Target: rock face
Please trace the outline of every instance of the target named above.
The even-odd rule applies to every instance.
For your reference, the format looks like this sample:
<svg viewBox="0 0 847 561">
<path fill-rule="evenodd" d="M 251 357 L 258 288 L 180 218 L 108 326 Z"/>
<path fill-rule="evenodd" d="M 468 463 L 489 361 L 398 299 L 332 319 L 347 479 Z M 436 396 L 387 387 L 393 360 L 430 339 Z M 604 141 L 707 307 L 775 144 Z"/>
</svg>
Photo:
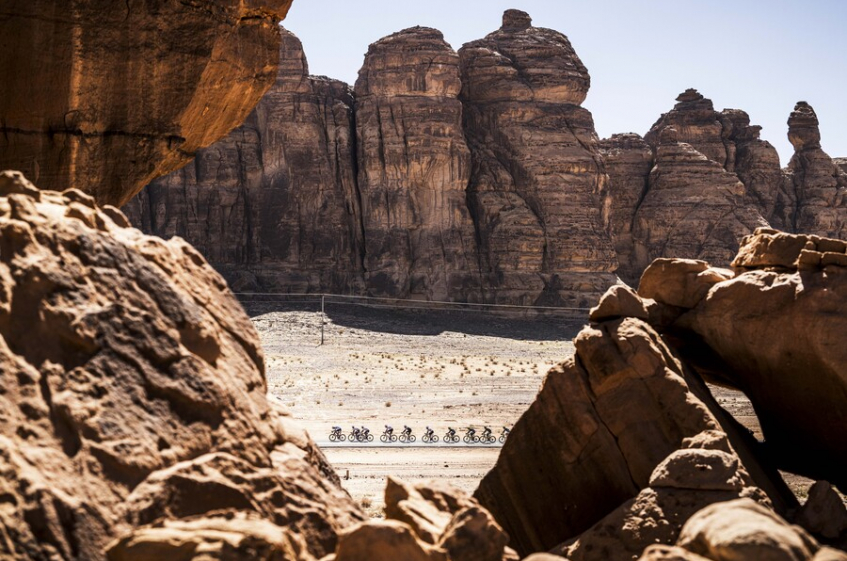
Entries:
<svg viewBox="0 0 847 561">
<path fill-rule="evenodd" d="M 504 28 L 464 48 L 458 56 L 435 29 L 410 28 L 371 44 L 352 95 L 342 84 L 308 76 L 300 44 L 285 31 L 280 79 L 245 124 L 220 143 L 200 152 L 195 164 L 154 183 L 126 209 L 134 224 L 161 236 L 181 235 L 191 242 L 239 289 L 368 293 L 403 298 L 585 306 L 615 280 L 616 257 L 608 233 L 608 181 L 590 113 L 579 106 L 589 89 L 589 76 L 564 34 L 532 27 L 528 15 L 512 10 L 504 16 Z"/>
<path fill-rule="evenodd" d="M 337 532 L 363 518 L 310 438 L 296 428 L 281 409 L 267 398 L 263 358 L 257 333 L 224 282 L 193 248 L 179 238 L 166 242 L 130 228 L 124 216 L 112 207 L 96 208 L 92 198 L 79 191 L 39 191 L 18 174 L 6 172 L 0 176 L 0 475 L 3 508 L 0 512 L 0 558 L 100 560 L 109 541 L 159 520 L 197 517 L 213 511 L 227 511 L 234 517 L 253 517 L 300 535 L 309 554 L 320 557 L 335 550 Z M 189 523 L 202 535 L 209 523 Z"/>
<path fill-rule="evenodd" d="M 591 325 L 575 338 L 575 358 L 549 373 L 539 396 L 515 426 L 493 470 L 483 480 L 475 495 L 512 537 L 512 544 L 522 554 L 552 550 L 574 560 L 636 558 L 649 544 L 687 544 L 683 523 L 709 504 L 747 497 L 786 516 L 797 511 L 797 504 L 778 475 L 777 468 L 845 487 L 847 426 L 842 407 L 847 391 L 843 338 L 847 291 L 843 286 L 847 264 L 847 241 L 761 230 L 742 239 L 732 270 L 711 267 L 704 260 L 658 259 L 643 273 L 637 293 L 623 284 L 611 288 L 590 314 Z M 829 540 L 838 540 L 844 530 L 841 500 L 821 482 L 812 501 L 800 512 L 799 520 Z M 762 443 L 755 441 L 712 398 L 704 380 L 746 392 L 753 405 L 766 438 Z M 764 558 L 755 556 L 735 557 L 697 548 L 690 551 L 709 559 Z M 671 550 L 645 552 L 645 559 L 673 559 Z M 798 560 L 814 556 L 820 546 L 814 543 Z M 788 539 L 776 538 L 774 547 L 783 547 Z"/>
<path fill-rule="evenodd" d="M 804 102 L 798 102 L 788 121 L 790 140 L 795 149 L 795 153 L 788 165 L 789 178 L 793 184 L 796 205 L 791 226 L 793 231 L 818 235 L 843 238 L 847 237 L 847 174 L 821 148 L 818 118 L 811 106 Z"/>
<path fill-rule="evenodd" d="M 107 0 L 99 1 L 13 0 L 0 7 L 0 129 L 0 169 L 18 169 L 44 189 L 80 188 L 102 203 L 122 205 L 151 180 L 187 164 L 198 149 L 214 143 L 242 121 L 273 82 L 277 69 L 278 23 L 287 13 L 292 0 L 203 0 L 191 2 L 148 3 L 137 0 Z"/>
<path fill-rule="evenodd" d="M 654 161 L 652 147 L 637 134 L 615 134 L 609 139 L 602 140 L 599 145 L 610 180 L 609 184 L 610 208 L 610 231 L 619 263 L 616 273 L 625 282 L 631 285 L 637 285 L 638 279 L 642 271 L 634 256 L 633 224 L 637 210 L 648 189 L 650 174 Z"/>
<path fill-rule="evenodd" d="M 473 156 L 473 171 L 467 195 L 480 239 L 480 263 L 490 301 L 503 302 L 560 304 L 566 302 L 584 305 L 613 282 L 617 265 L 610 237 L 607 232 L 609 216 L 606 175 L 591 114 L 581 106 L 591 83 L 588 73 L 566 37 L 556 31 L 532 27 L 529 15 L 512 9 L 504 14 L 503 27 L 485 38 L 465 45 L 459 52 L 462 66 L 466 133 Z"/>
<path fill-rule="evenodd" d="M 434 300 L 478 300 L 481 293 L 475 231 L 466 200 L 466 191 L 470 173 L 470 156 L 462 129 L 462 103 L 457 99 L 462 87 L 458 56 L 436 29 L 412 28 L 384 38 L 370 46 L 355 87 L 359 175 L 359 186 L 362 202 L 362 226 L 365 233 L 365 265 L 368 288 L 371 294 Z"/>
<path fill-rule="evenodd" d="M 153 182 L 124 209 L 132 222 L 146 231 L 167 238 L 177 235 L 191 242 L 237 290 L 264 290 L 280 292 L 345 292 L 363 287 L 361 214 L 355 176 L 352 95 L 345 83 L 310 76 L 300 40 L 283 29 L 279 73 L 276 83 L 241 127 L 213 146 L 200 151 L 194 162 L 177 172 Z"/>
</svg>

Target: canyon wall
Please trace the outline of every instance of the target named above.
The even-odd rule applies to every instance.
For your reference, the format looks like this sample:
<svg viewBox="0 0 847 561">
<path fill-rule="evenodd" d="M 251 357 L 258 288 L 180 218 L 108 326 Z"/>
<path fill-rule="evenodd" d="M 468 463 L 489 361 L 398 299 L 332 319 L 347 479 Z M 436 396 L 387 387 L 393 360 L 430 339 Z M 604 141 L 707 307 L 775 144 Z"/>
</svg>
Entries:
<svg viewBox="0 0 847 561">
<path fill-rule="evenodd" d="M 293 0 L 197 0 L 190 2 L 150 2 L 139 0 L 9 0 L 0 5 L 0 143 L 0 169 L 17 169 L 45 189 L 80 188 L 104 204 L 122 205 L 153 179 L 189 163 L 197 151 L 221 138 L 242 122 L 274 81 L 279 43 L 278 23 L 287 13 Z"/>
<path fill-rule="evenodd" d="M 630 132 L 598 140 L 591 113 L 581 106 L 590 88 L 590 75 L 565 35 L 533 26 L 526 12 L 506 11 L 501 29 L 454 52 L 436 29 L 416 27 L 388 36 L 371 45 L 354 88 L 327 78 L 309 76 L 302 45 L 284 30 L 279 79 L 245 123 L 220 142 L 199 152 L 193 164 L 155 181 L 124 209 L 136 226 L 161 236 L 181 235 L 198 248 L 238 291 L 331 292 L 432 300 L 585 307 L 619 279 L 634 286 L 652 259 L 669 256 L 702 259 L 726 267 L 738 249 L 738 240 L 760 227 L 835 237 L 847 235 L 847 164 L 830 158 L 821 148 L 817 117 L 809 104 L 799 102 L 789 121 L 789 137 L 797 152 L 784 170 L 777 154 L 743 110 L 716 110 L 709 99 L 689 88 L 643 137 Z"/>
</svg>

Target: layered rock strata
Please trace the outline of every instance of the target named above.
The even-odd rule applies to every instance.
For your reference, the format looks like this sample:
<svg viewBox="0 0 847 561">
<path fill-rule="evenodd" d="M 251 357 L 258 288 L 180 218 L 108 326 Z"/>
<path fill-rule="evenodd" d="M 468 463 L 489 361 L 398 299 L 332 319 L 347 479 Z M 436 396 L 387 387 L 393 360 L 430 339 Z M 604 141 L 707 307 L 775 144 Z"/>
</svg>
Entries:
<svg viewBox="0 0 847 561">
<path fill-rule="evenodd" d="M 462 105 L 458 98 L 462 85 L 459 69 L 459 57 L 436 29 L 412 28 L 384 38 L 370 46 L 355 86 L 359 179 L 358 184 L 362 201 L 362 227 L 365 234 L 365 265 L 367 286 L 371 294 L 434 300 L 478 300 L 480 293 L 478 256 L 474 226 L 466 201 L 471 158 L 462 130 Z"/>
<path fill-rule="evenodd" d="M 531 27 L 527 14 L 507 11 L 502 29 L 456 53 L 433 28 L 411 28 L 371 44 L 353 94 L 348 96 L 343 85 L 307 76 L 300 44 L 285 31 L 280 79 L 246 123 L 222 142 L 200 153 L 194 165 L 156 182 L 126 210 L 134 223 L 159 236 L 181 235 L 196 245 L 238 290 L 364 293 L 402 298 L 586 306 L 615 280 L 616 261 L 607 229 L 609 217 L 606 176 L 591 115 L 580 106 L 589 87 L 589 75 L 566 38 L 557 32 Z M 312 145 L 295 158 L 288 153 Z"/>
<path fill-rule="evenodd" d="M 200 152 L 196 160 L 181 170 L 153 182 L 124 209 L 132 222 L 146 231 L 165 237 L 181 236 L 195 246 L 237 291 L 263 290 L 281 292 L 344 292 L 361 289 L 363 282 L 361 214 L 356 184 L 355 141 L 353 130 L 353 97 L 345 83 L 310 75 L 300 40 L 283 29 L 279 73 L 276 83 L 244 123 L 223 140 Z"/>
<path fill-rule="evenodd" d="M 465 130 L 473 156 L 473 170 L 467 196 L 480 239 L 480 264 L 490 301 L 530 304 L 534 301 L 555 305 L 565 303 L 585 305 L 614 281 L 617 264 L 608 231 L 609 205 L 606 175 L 591 114 L 581 106 L 591 84 L 589 74 L 565 36 L 553 30 L 532 27 L 528 14 L 515 10 L 505 12 L 501 29 L 460 49 L 463 80 L 462 100 L 465 108 Z"/>
<path fill-rule="evenodd" d="M 279 42 L 278 23 L 287 13 L 292 0 L 233 1 L 229 0 L 153 3 L 131 0 L 80 1 L 13 0 L 0 6 L 0 145 L 0 169 L 18 169 L 44 189 L 79 188 L 103 203 L 122 205 L 153 179 L 189 163 L 196 151 L 217 141 L 242 122 L 275 79 Z"/>
<path fill-rule="evenodd" d="M 818 118 L 812 107 L 805 102 L 798 102 L 788 121 L 790 140 L 795 149 L 795 153 L 788 165 L 788 176 L 793 185 L 796 204 L 791 225 L 793 231 L 831 237 L 847 237 L 847 174 L 821 148 Z"/>
<path fill-rule="evenodd" d="M 102 560 L 110 541 L 160 519 L 178 520 L 226 511 L 236 518 L 247 516 L 295 533 L 303 548 L 318 558 L 335 550 L 339 531 L 364 519 L 317 447 L 266 394 L 264 363 L 257 333 L 221 277 L 181 238 L 164 241 L 131 228 L 123 215 L 112 207 L 97 208 L 92 198 L 79 191 L 38 191 L 17 172 L 0 174 L 0 475 L 0 558 Z"/>
</svg>

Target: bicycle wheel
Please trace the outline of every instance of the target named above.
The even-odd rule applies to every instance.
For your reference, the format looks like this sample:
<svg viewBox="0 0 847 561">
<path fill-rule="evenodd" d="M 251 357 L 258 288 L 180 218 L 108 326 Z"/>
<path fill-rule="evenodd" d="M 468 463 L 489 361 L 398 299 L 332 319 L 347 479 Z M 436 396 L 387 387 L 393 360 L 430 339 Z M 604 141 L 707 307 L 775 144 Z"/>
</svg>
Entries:
<svg viewBox="0 0 847 561">
<path fill-rule="evenodd" d="M 413 443 L 414 441 L 415 443 L 416 437 L 417 436 L 412 435 L 410 435 L 410 439 L 409 441 Z"/>
<path fill-rule="evenodd" d="M 339 433 L 338 436 L 338 440 L 339 442 L 343 442 L 346 440 L 346 436 L 342 433 Z"/>
<path fill-rule="evenodd" d="M 329 438 L 329 439 L 331 442 L 335 442 L 337 438 L 336 434 L 334 433 L 330 433 Z"/>
<path fill-rule="evenodd" d="M 372 434 L 368 434 L 367 438 L 367 442 L 372 442 L 374 440 L 374 436 Z"/>
<path fill-rule="evenodd" d="M 474 436 L 473 438 L 473 442 L 476 443 L 477 443 L 481 440 L 480 439 L 478 436 Z"/>
<path fill-rule="evenodd" d="M 390 442 L 396 442 L 398 439 L 399 438 L 395 435 L 391 435 L 390 440 Z"/>
<path fill-rule="evenodd" d="M 463 438 L 463 442 L 466 443 L 470 443 L 471 440 L 469 436 L 464 436 Z"/>
<path fill-rule="evenodd" d="M 425 435 L 422 438 L 422 442 L 427 443 L 431 442 L 429 436 Z"/>
<path fill-rule="evenodd" d="M 388 442 L 388 437 L 386 434 L 382 434 L 380 437 L 381 442 L 385 443 Z"/>
<path fill-rule="evenodd" d="M 406 441 L 406 436 L 404 435 L 400 435 L 399 438 L 400 443 L 405 443 Z"/>
<path fill-rule="evenodd" d="M 433 443 L 437 443 L 439 441 L 439 437 L 437 435 L 433 435 L 431 439 L 432 444 Z"/>
<path fill-rule="evenodd" d="M 499 440 L 499 443 L 504 443 L 506 439 L 505 436 L 500 436 L 498 440 Z"/>
</svg>

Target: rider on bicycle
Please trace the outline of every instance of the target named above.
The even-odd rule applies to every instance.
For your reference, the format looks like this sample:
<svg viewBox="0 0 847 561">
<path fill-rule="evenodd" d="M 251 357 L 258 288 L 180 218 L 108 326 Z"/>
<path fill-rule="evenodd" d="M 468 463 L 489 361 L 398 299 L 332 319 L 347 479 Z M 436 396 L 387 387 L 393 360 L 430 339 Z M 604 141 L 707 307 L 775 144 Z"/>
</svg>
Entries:
<svg viewBox="0 0 847 561">
<path fill-rule="evenodd" d="M 335 433 L 339 433 L 343 430 L 342 429 L 341 427 L 336 425 L 332 427 L 332 432 Z"/>
<path fill-rule="evenodd" d="M 385 433 L 389 435 L 393 434 L 393 427 L 389 425 L 385 425 Z"/>
<path fill-rule="evenodd" d="M 448 433 L 447 433 L 450 437 L 455 436 L 456 431 L 451 427 L 448 427 Z"/>
<path fill-rule="evenodd" d="M 483 438 L 487 439 L 491 436 L 491 432 L 492 432 L 491 428 L 485 425 L 483 433 Z"/>
<path fill-rule="evenodd" d="M 361 431 L 357 428 L 358 427 L 352 426 L 351 430 L 351 434 L 355 435 L 353 436 L 358 436 L 358 435 L 360 432 Z"/>
<path fill-rule="evenodd" d="M 367 438 L 367 437 L 369 433 L 369 429 L 367 428 L 368 427 L 362 426 L 361 431 L 364 437 Z"/>
<path fill-rule="evenodd" d="M 504 426 L 503 429 L 503 433 L 502 431 L 503 436 L 507 436 L 510 432 L 510 429 Z"/>
<path fill-rule="evenodd" d="M 407 435 L 407 436 L 411 434 L 412 430 L 410 427 L 404 424 L 404 427 L 403 434 Z"/>
<path fill-rule="evenodd" d="M 474 428 L 469 426 L 467 430 L 468 436 L 474 436 L 476 432 Z"/>
<path fill-rule="evenodd" d="M 426 435 L 430 437 L 434 434 L 434 430 L 427 426 L 426 429 Z"/>
</svg>

